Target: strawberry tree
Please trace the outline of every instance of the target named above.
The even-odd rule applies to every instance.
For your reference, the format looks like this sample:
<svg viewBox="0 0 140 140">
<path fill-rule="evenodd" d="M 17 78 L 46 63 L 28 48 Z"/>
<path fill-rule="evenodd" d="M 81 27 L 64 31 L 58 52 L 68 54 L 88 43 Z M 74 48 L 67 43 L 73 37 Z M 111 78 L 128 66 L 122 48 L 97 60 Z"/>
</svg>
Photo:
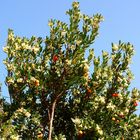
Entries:
<svg viewBox="0 0 140 140">
<path fill-rule="evenodd" d="M 52 19 L 49 21 L 50 35 L 45 38 L 37 37 L 33 36 L 30 38 L 15 36 L 13 31 L 9 29 L 7 43 L 3 50 L 7 54 L 7 58 L 3 61 L 7 69 L 6 83 L 8 88 L 11 103 L 3 107 L 4 112 L 0 131 L 1 137 L 8 139 L 35 139 L 62 140 L 85 139 L 89 140 L 98 139 L 103 140 L 105 139 L 110 140 L 114 139 L 118 140 L 129 139 L 140 139 L 140 119 L 135 113 L 140 97 L 139 90 L 135 88 L 129 91 L 129 87 L 133 78 L 133 75 L 129 68 L 134 51 L 133 46 L 129 43 L 122 43 L 121 41 L 117 44 L 112 43 L 112 51 L 110 54 L 106 51 L 102 51 L 102 56 L 96 56 L 94 53 L 94 49 L 90 47 L 94 42 L 98 34 L 99 26 L 103 18 L 100 14 L 97 14 L 90 16 L 83 14 L 80 11 L 78 2 L 73 2 L 72 8 L 65 13 L 69 16 L 70 23 L 68 24 L 61 21 Z M 92 70 L 88 69 L 93 66 Z"/>
</svg>

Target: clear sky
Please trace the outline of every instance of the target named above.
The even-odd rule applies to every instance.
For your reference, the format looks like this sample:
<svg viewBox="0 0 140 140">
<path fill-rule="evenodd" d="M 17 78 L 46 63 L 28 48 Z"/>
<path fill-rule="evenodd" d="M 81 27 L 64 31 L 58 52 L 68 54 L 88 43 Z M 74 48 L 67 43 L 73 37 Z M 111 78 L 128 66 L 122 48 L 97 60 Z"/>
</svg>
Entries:
<svg viewBox="0 0 140 140">
<path fill-rule="evenodd" d="M 120 40 L 127 42 L 131 42 L 135 47 L 136 54 L 133 58 L 133 62 L 131 68 L 135 76 L 135 80 L 131 84 L 132 87 L 136 87 L 140 89 L 140 59 L 139 61 L 140 50 L 140 0 L 109 0 L 111 1 L 103 0 L 79 0 L 82 13 L 86 13 L 87 14 L 92 15 L 96 13 L 100 13 L 104 16 L 105 20 L 101 25 L 99 37 L 96 39 L 96 43 L 93 46 L 97 54 L 101 54 L 101 50 L 111 51 L 111 41 L 116 43 Z M 51 18 L 53 18 L 68 22 L 68 18 L 65 14 L 65 11 L 71 7 L 73 0 L 4 0 L 0 2 L 0 81 L 3 85 L 2 87 L 3 95 L 7 96 L 8 93 L 4 84 L 6 73 L 2 60 L 5 58 L 5 54 L 3 53 L 2 49 L 6 43 L 7 33 L 8 28 L 13 29 L 16 35 L 29 37 L 33 35 L 45 37 L 48 33 L 49 35 L 48 20 Z"/>
</svg>

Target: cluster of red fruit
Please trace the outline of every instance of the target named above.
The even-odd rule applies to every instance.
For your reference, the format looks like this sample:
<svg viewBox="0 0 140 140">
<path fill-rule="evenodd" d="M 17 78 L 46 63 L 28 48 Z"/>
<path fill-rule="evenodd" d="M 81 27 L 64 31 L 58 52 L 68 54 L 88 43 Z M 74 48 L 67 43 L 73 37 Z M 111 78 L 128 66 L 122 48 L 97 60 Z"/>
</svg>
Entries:
<svg viewBox="0 0 140 140">
<path fill-rule="evenodd" d="M 119 93 L 114 93 L 113 92 L 112 97 L 118 97 L 119 95 Z M 138 106 L 138 102 L 136 101 L 134 101 L 133 104 L 135 107 Z"/>
</svg>

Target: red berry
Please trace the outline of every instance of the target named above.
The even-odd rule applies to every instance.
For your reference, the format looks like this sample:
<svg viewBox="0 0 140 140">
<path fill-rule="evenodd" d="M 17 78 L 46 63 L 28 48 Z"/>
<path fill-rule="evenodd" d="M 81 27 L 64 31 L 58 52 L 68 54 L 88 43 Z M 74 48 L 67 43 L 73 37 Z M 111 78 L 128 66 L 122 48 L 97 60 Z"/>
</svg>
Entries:
<svg viewBox="0 0 140 140">
<path fill-rule="evenodd" d="M 133 105 L 136 106 L 138 106 L 138 102 L 136 100 Z"/>
<path fill-rule="evenodd" d="M 93 91 L 89 88 L 87 88 L 87 94 L 91 94 L 92 92 Z"/>
<path fill-rule="evenodd" d="M 53 60 L 55 63 L 58 59 L 58 56 L 56 55 L 53 56 Z"/>
<path fill-rule="evenodd" d="M 118 93 L 114 93 L 113 92 L 112 97 L 118 97 L 120 95 Z"/>
<path fill-rule="evenodd" d="M 115 97 L 115 94 L 112 94 L 113 97 Z"/>
</svg>

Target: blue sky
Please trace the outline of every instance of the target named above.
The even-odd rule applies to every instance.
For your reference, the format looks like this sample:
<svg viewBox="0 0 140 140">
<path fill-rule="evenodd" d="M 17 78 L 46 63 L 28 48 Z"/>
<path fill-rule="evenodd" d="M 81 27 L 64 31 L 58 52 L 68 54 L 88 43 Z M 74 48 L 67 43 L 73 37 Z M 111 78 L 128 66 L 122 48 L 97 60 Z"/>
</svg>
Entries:
<svg viewBox="0 0 140 140">
<path fill-rule="evenodd" d="M 139 9 L 140 1 L 136 0 L 131 1 L 127 0 L 112 0 L 108 1 L 94 0 L 79 0 L 82 13 L 86 13 L 87 14 L 92 15 L 96 13 L 100 13 L 104 16 L 105 20 L 101 25 L 99 37 L 96 39 L 96 43 L 93 46 L 97 54 L 101 54 L 101 50 L 111 51 L 111 41 L 116 43 L 120 40 L 127 42 L 131 42 L 135 47 L 136 54 L 133 58 L 133 62 L 131 68 L 135 76 L 135 80 L 132 83 L 131 87 L 136 87 L 140 89 L 139 78 L 140 80 L 140 75 L 139 71 L 140 63 L 139 59 L 140 51 L 140 7 Z M 68 22 L 68 18 L 65 14 L 65 11 L 71 7 L 73 0 L 15 0 L 4 0 L 0 2 L 0 81 L 3 85 L 2 87 L 3 95 L 7 96 L 8 93 L 4 85 L 4 81 L 6 73 L 3 63 L 2 65 L 2 60 L 6 57 L 2 50 L 3 46 L 6 44 L 7 32 L 8 28 L 13 29 L 16 35 L 29 37 L 33 35 L 40 36 L 44 37 L 49 34 L 48 21 L 49 19 L 53 18 Z"/>
</svg>

